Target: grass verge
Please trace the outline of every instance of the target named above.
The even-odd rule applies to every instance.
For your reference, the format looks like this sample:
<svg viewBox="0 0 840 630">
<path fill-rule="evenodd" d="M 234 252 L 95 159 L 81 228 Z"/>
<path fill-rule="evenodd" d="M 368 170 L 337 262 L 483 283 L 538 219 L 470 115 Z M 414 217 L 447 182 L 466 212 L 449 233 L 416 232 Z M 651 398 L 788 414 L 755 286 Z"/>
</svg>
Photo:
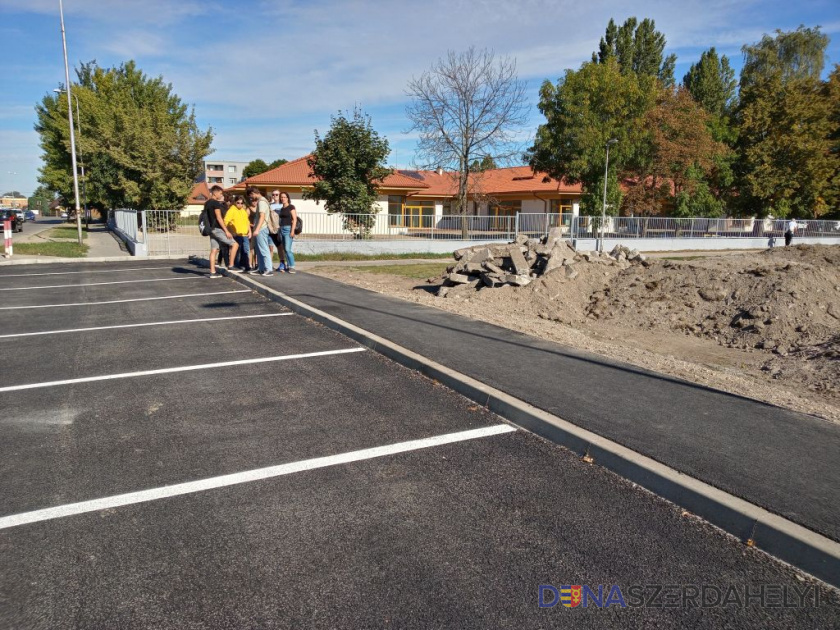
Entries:
<svg viewBox="0 0 840 630">
<path fill-rule="evenodd" d="M 78 239 L 77 227 L 64 226 L 49 229 L 45 234 L 46 238 L 61 239 Z M 88 238 L 88 233 L 83 229 L 82 234 L 83 240 Z"/>
<path fill-rule="evenodd" d="M 367 273 L 384 274 L 399 276 L 415 279 L 424 279 L 435 276 L 440 276 L 445 270 L 449 263 L 417 263 L 419 264 L 397 265 L 383 265 L 351 267 L 342 267 L 341 269 Z"/>
<path fill-rule="evenodd" d="M 20 255 L 52 256 L 57 257 L 84 258 L 87 254 L 88 250 L 88 245 L 69 242 L 45 242 L 41 243 L 20 243 L 13 246 L 15 254 Z"/>
</svg>

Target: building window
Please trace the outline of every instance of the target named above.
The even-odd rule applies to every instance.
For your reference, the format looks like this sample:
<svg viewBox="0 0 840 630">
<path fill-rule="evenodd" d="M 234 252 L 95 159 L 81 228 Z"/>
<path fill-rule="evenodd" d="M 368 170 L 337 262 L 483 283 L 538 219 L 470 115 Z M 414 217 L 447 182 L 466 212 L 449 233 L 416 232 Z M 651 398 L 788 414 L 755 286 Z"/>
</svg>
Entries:
<svg viewBox="0 0 840 630">
<path fill-rule="evenodd" d="M 208 164 L 207 166 L 207 170 L 210 171 L 219 171 L 223 170 L 223 166 L 222 165 L 218 165 Z"/>
<path fill-rule="evenodd" d="M 209 177 L 208 179 L 209 183 L 214 184 L 222 184 L 223 182 L 223 178 L 221 177 Z"/>
<path fill-rule="evenodd" d="M 515 200 L 513 201 L 504 201 L 491 204 L 490 209 L 490 214 L 496 216 L 514 216 L 521 211 L 521 207 L 522 203 L 521 200 Z"/>
<path fill-rule="evenodd" d="M 237 178 L 229 178 L 229 183 L 232 184 L 236 184 L 237 182 Z"/>
<path fill-rule="evenodd" d="M 571 214 L 572 210 L 573 198 L 568 198 L 554 199 L 550 200 L 550 212 L 560 214 Z"/>
<path fill-rule="evenodd" d="M 442 214 L 446 216 L 446 215 L 450 215 L 453 213 L 452 210 L 454 204 L 452 200 L 444 200 L 442 206 Z"/>
<path fill-rule="evenodd" d="M 433 200 L 425 200 L 407 199 L 400 197 L 393 196 L 389 198 L 389 222 L 391 226 L 405 227 L 410 228 L 429 228 L 433 226 L 435 215 L 435 205 Z M 398 206 L 397 199 L 402 202 Z"/>
<path fill-rule="evenodd" d="M 231 173 L 236 173 L 237 171 L 237 167 L 234 165 L 229 165 L 228 168 L 228 172 Z"/>
</svg>

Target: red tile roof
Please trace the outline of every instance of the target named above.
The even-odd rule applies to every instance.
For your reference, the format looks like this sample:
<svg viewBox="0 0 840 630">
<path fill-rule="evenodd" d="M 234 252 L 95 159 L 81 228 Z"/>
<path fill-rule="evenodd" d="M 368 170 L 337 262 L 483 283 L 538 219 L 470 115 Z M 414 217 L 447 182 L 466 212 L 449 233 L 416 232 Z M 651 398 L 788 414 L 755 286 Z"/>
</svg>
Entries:
<svg viewBox="0 0 840 630">
<path fill-rule="evenodd" d="M 491 169 L 470 175 L 469 188 L 470 194 L 490 194 L 494 195 L 524 193 L 559 193 L 582 194 L 581 184 L 569 184 L 562 180 L 556 180 L 541 172 L 535 172 L 527 165 L 507 168 Z M 415 193 L 422 196 L 457 196 L 458 181 L 457 174 L 450 172 L 420 171 L 425 182 L 429 184 L 429 189 Z"/>
<path fill-rule="evenodd" d="M 195 205 L 202 204 L 210 198 L 210 192 L 206 181 L 202 181 L 195 184 L 190 194 L 188 205 Z"/>
<path fill-rule="evenodd" d="M 582 194 L 581 184 L 569 184 L 563 180 L 555 180 L 540 172 L 534 172 L 528 165 L 508 168 L 492 169 L 479 173 L 470 174 L 470 194 L 480 193 L 494 195 L 524 193 L 555 193 Z M 450 172 L 397 170 L 385 178 L 380 188 L 410 191 L 409 195 L 428 197 L 454 197 L 457 193 L 458 185 L 456 173 Z M 227 190 L 243 190 L 248 184 L 265 187 L 276 186 L 311 186 L 316 180 L 311 174 L 307 161 L 311 156 L 307 155 L 245 180 Z"/>
<path fill-rule="evenodd" d="M 241 190 L 248 185 L 263 186 L 311 186 L 317 180 L 311 174 L 307 161 L 311 155 L 307 155 L 279 166 L 273 169 L 247 179 L 227 190 Z M 380 187 L 388 189 L 413 190 L 425 189 L 429 186 L 423 182 L 421 178 L 414 177 L 395 171 L 384 179 Z"/>
</svg>

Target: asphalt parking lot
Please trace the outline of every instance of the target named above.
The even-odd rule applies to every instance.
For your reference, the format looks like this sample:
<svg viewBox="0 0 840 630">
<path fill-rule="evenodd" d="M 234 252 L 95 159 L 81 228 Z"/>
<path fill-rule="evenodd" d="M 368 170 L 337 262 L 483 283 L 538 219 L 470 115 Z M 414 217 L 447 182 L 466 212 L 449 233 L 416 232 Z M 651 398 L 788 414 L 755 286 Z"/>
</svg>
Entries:
<svg viewBox="0 0 840 630">
<path fill-rule="evenodd" d="M 449 390 L 271 302 L 227 278 L 213 279 L 188 262 L 136 261 L 85 264 L 0 266 L 0 628 L 345 628 L 730 627 L 829 628 L 840 624 L 838 594 L 631 484 L 507 423 Z M 617 586 L 625 603 L 590 600 L 587 607 L 550 606 L 552 587 L 584 585 L 610 593 Z M 704 587 L 709 599 L 690 596 Z"/>
</svg>

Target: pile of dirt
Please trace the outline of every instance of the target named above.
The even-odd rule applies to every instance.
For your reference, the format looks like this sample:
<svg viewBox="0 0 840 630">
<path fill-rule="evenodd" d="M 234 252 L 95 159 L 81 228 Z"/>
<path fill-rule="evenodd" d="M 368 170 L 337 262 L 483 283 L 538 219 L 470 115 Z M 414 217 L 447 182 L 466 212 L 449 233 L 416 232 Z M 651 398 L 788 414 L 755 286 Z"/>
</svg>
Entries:
<svg viewBox="0 0 840 630">
<path fill-rule="evenodd" d="M 835 399 L 840 395 L 840 246 L 803 245 L 760 252 L 689 260 L 647 260 L 639 254 L 617 246 L 609 255 L 575 252 L 567 242 L 552 242 L 550 253 L 545 252 L 545 242 L 515 242 L 490 251 L 474 248 L 457 252 L 460 264 L 448 271 L 439 293 L 449 299 L 467 299 L 501 311 L 516 312 L 576 327 L 595 321 L 619 328 L 685 335 L 711 340 L 726 347 L 768 356 L 762 368 L 771 378 L 790 380 Z M 488 278 L 483 264 L 489 258 L 501 263 L 500 257 L 507 251 L 501 272 L 505 275 Z M 528 269 L 516 269 L 515 255 L 522 250 Z M 482 261 L 470 263 L 476 256 Z M 460 275 L 454 283 L 450 277 Z"/>
</svg>

